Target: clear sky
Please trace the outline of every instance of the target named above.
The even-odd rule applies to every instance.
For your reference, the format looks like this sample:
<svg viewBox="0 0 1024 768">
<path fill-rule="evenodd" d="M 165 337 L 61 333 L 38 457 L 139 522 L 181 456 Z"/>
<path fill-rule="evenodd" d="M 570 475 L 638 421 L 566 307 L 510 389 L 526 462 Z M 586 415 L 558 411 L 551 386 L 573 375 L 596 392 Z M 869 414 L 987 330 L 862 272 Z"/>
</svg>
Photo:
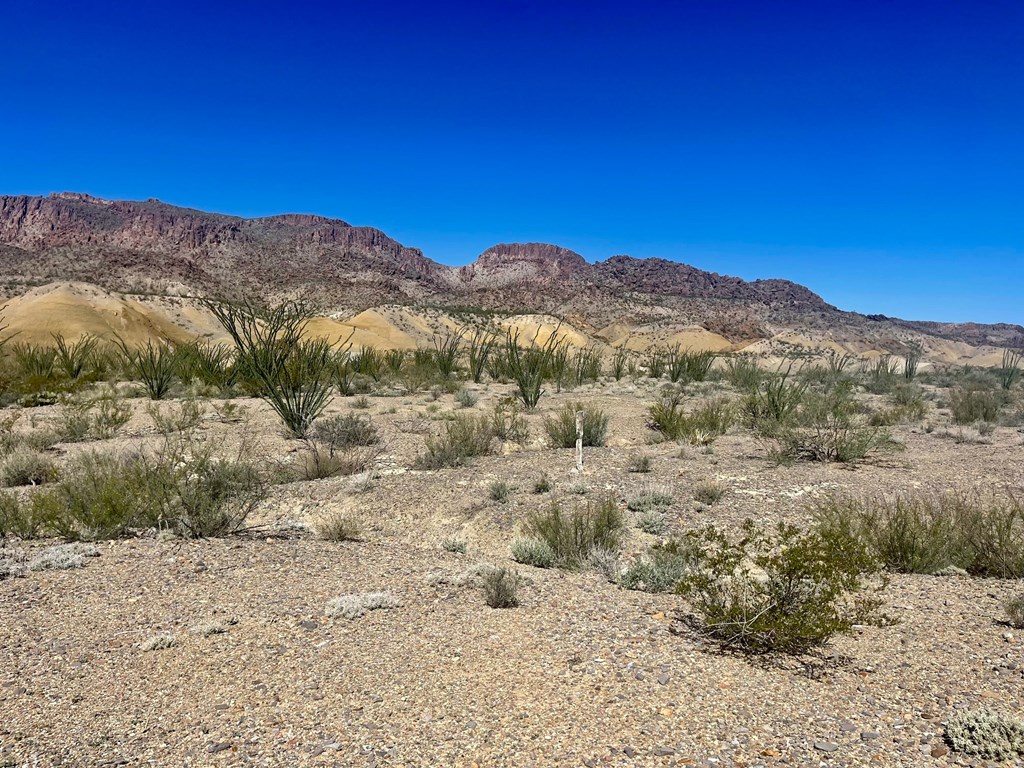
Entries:
<svg viewBox="0 0 1024 768">
<path fill-rule="evenodd" d="M 42 2 L 0 0 L 4 66 L 0 74 L 0 194 L 39 194 L 71 189 L 111 198 L 157 198 L 180 205 L 247 216 L 310 211 L 378 228 L 440 262 L 462 265 L 496 242 L 539 241 L 561 244 L 597 261 L 618 253 L 669 258 L 743 278 L 782 277 L 803 283 L 844 309 L 921 319 L 1024 322 L 1024 2 L 1018 0 L 799 2 L 426 2 Z"/>
</svg>

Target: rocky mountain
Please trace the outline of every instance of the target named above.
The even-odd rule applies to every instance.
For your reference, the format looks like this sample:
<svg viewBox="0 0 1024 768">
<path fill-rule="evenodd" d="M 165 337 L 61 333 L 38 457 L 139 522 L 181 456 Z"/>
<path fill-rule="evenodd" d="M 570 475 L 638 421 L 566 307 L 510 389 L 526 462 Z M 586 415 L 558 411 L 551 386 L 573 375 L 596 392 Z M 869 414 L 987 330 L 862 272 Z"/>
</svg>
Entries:
<svg viewBox="0 0 1024 768">
<path fill-rule="evenodd" d="M 786 328 L 825 331 L 836 326 L 872 327 L 876 333 L 920 333 L 972 344 L 1024 345 L 1024 327 L 915 323 L 840 311 L 803 286 L 781 279 L 745 281 L 662 259 L 637 259 L 623 254 L 593 264 L 569 249 L 540 243 L 499 244 L 487 250 L 471 264 L 457 268 L 441 265 L 375 229 L 315 215 L 289 214 L 250 219 L 183 208 L 157 201 L 110 201 L 76 193 L 60 193 L 44 197 L 0 196 L 0 285 L 8 297 L 52 281 L 79 281 L 122 293 L 279 297 L 305 295 L 321 303 L 326 311 L 358 311 L 383 304 L 470 305 L 499 310 L 543 312 L 569 317 L 594 329 L 614 323 L 674 322 L 701 325 L 732 340 L 767 338 Z"/>
</svg>

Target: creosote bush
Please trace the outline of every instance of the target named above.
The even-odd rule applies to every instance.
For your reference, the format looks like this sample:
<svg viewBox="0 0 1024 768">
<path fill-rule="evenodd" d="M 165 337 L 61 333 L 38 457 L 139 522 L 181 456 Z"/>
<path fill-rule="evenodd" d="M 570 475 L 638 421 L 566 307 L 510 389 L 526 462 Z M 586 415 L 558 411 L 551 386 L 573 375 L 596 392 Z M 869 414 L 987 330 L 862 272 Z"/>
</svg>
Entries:
<svg viewBox="0 0 1024 768">
<path fill-rule="evenodd" d="M 879 613 L 880 601 L 872 593 L 865 593 L 869 577 L 878 572 L 878 565 L 865 548 L 844 537 L 828 537 L 815 533 L 805 533 L 782 523 L 770 534 L 748 520 L 743 526 L 741 539 L 733 540 L 713 526 L 688 535 L 694 563 L 679 582 L 677 589 L 686 598 L 697 615 L 695 620 L 701 630 L 728 648 L 750 653 L 779 652 L 801 654 L 823 646 L 836 634 L 852 632 L 853 625 L 879 623 L 885 618 Z"/>
<path fill-rule="evenodd" d="M 710 445 L 718 437 L 726 433 L 734 421 L 734 409 L 727 400 L 717 398 L 698 404 L 689 412 L 684 411 L 682 404 L 682 392 L 678 390 L 669 390 L 649 408 L 649 427 L 671 440 L 685 440 L 695 445 Z"/>
<path fill-rule="evenodd" d="M 1000 409 L 1004 402 L 1003 392 L 974 386 L 955 387 L 949 394 L 949 405 L 954 423 L 963 425 L 978 422 L 993 422 L 997 421 Z"/>
<path fill-rule="evenodd" d="M 603 410 L 593 406 L 587 406 L 581 403 L 568 403 L 553 415 L 544 417 L 544 425 L 551 446 L 557 448 L 575 448 L 577 438 L 576 413 L 582 411 L 582 441 L 584 447 L 602 447 L 605 443 L 609 418 Z"/>
</svg>

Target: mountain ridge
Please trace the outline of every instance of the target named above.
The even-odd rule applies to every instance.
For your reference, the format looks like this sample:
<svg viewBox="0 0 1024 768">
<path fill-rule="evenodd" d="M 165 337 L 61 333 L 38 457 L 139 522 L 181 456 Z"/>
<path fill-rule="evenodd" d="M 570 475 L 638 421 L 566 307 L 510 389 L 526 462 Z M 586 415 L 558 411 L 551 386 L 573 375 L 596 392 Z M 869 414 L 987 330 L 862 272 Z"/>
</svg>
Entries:
<svg viewBox="0 0 1024 768">
<path fill-rule="evenodd" d="M 330 308 L 360 311 L 384 303 L 458 303 L 508 311 L 532 311 L 584 317 L 595 326 L 604 326 L 628 316 L 644 323 L 666 317 L 703 326 L 734 340 L 766 338 L 784 328 L 825 329 L 837 325 L 884 325 L 896 332 L 917 332 L 975 344 L 1024 345 L 1024 327 L 1011 324 L 948 323 L 872 317 L 838 309 L 807 287 L 778 277 L 748 281 L 669 260 L 618 255 L 593 263 L 568 248 L 544 243 L 501 243 L 488 248 L 469 264 L 455 268 L 430 260 L 420 249 L 404 245 L 381 231 L 316 214 L 288 213 L 252 218 L 200 211 L 151 199 L 144 201 L 106 200 L 83 193 L 65 192 L 42 196 L 0 196 L 0 262 L 8 296 L 27 286 L 54 280 L 79 280 L 117 291 L 139 289 L 210 295 L 279 297 L 312 294 Z"/>
</svg>

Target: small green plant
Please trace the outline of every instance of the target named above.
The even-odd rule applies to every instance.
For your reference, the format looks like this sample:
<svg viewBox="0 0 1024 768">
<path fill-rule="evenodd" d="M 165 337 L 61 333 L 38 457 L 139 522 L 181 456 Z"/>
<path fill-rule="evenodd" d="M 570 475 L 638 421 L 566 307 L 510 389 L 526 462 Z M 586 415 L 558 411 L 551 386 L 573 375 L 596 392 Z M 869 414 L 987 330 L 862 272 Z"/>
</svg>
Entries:
<svg viewBox="0 0 1024 768">
<path fill-rule="evenodd" d="M 764 379 L 764 373 L 754 358 L 749 355 L 739 355 L 726 360 L 724 372 L 725 378 L 732 386 L 741 391 L 750 393 L 756 391 Z"/>
<path fill-rule="evenodd" d="M 999 380 L 1001 388 L 1006 391 L 1009 391 L 1020 376 L 1021 370 L 1021 363 L 1024 358 L 1024 350 L 1004 349 L 1002 357 L 1001 365 L 997 372 L 997 376 Z"/>
<path fill-rule="evenodd" d="M 310 431 L 311 438 L 331 447 L 335 450 L 343 450 L 348 448 L 374 446 L 380 443 L 380 436 L 373 422 L 368 418 L 351 414 L 344 414 L 318 419 L 313 425 Z"/>
<path fill-rule="evenodd" d="M 481 383 L 491 357 L 497 344 L 497 338 L 492 331 L 477 329 L 469 339 L 466 347 L 470 376 L 475 383 Z"/>
<path fill-rule="evenodd" d="M 555 552 L 547 542 L 534 538 L 516 538 L 511 545 L 511 553 L 512 559 L 519 563 L 541 568 L 550 568 L 555 566 L 557 558 Z"/>
<path fill-rule="evenodd" d="M 636 454 L 630 457 L 627 467 L 627 471 L 631 473 L 638 473 L 643 474 L 650 473 L 652 469 L 652 462 L 651 457 L 645 454 Z"/>
<path fill-rule="evenodd" d="M 463 408 L 472 408 L 478 403 L 479 397 L 474 393 L 466 388 L 462 388 L 455 394 L 455 400 L 458 405 Z"/>
<path fill-rule="evenodd" d="M 713 481 L 706 481 L 697 484 L 694 488 L 694 497 L 695 501 L 708 505 L 712 505 L 718 502 L 724 495 L 726 491 L 725 487 L 718 483 Z"/>
<path fill-rule="evenodd" d="M 618 550 L 624 524 L 623 516 L 614 500 L 610 498 L 597 504 L 588 504 L 586 508 L 567 513 L 557 503 L 553 503 L 547 511 L 537 511 L 528 516 L 523 525 L 523 532 L 527 537 L 545 542 L 555 555 L 555 565 L 565 568 L 577 568 L 587 561 L 594 549 Z"/>
<path fill-rule="evenodd" d="M 502 567 L 488 569 L 483 575 L 482 579 L 484 592 L 487 605 L 492 608 L 499 609 L 511 608 L 519 605 L 518 590 L 522 579 L 516 571 Z"/>
<path fill-rule="evenodd" d="M 726 433 L 734 420 L 734 410 L 727 400 L 718 398 L 700 404 L 687 414 L 682 408 L 682 393 L 678 390 L 669 390 L 649 408 L 649 426 L 671 440 L 686 440 L 692 444 L 704 446 L 709 445 L 718 437 Z"/>
<path fill-rule="evenodd" d="M 580 403 L 570 403 L 563 406 L 555 415 L 545 417 L 544 424 L 551 446 L 558 448 L 573 448 L 576 444 L 577 437 L 576 414 L 582 412 L 582 440 L 585 447 L 603 447 L 606 439 L 609 418 L 603 410 L 593 406 L 586 406 Z"/>
<path fill-rule="evenodd" d="M 544 392 L 542 387 L 547 366 L 548 350 L 533 343 L 523 350 L 519 343 L 519 333 L 509 330 L 505 339 L 503 367 L 516 385 L 518 398 L 529 411 L 534 410 Z"/>
<path fill-rule="evenodd" d="M 453 377 L 457 370 L 459 357 L 462 347 L 462 338 L 459 332 L 450 331 L 442 336 L 436 334 L 433 338 L 434 353 L 433 358 L 434 364 L 441 376 L 447 378 Z"/>
<path fill-rule="evenodd" d="M 621 575 L 619 582 L 624 589 L 656 593 L 674 592 L 678 584 L 690 570 L 694 557 L 689 541 L 671 540 L 648 549 L 647 553 L 636 560 Z"/>
<path fill-rule="evenodd" d="M 502 480 L 494 480 L 488 486 L 488 495 L 491 500 L 496 502 L 503 503 L 511 496 L 514 487 L 506 481 Z"/>
<path fill-rule="evenodd" d="M 533 494 L 540 494 L 549 493 L 552 489 L 552 483 L 545 473 L 533 483 Z"/>
<path fill-rule="evenodd" d="M 448 552 L 456 554 L 466 554 L 467 550 L 467 544 L 464 540 L 453 538 L 447 538 L 441 541 L 441 548 Z"/>
<path fill-rule="evenodd" d="M 1008 623 L 1012 626 L 1019 629 L 1024 629 L 1024 593 L 1012 598 L 1006 602 L 1004 608 Z"/>
<path fill-rule="evenodd" d="M 951 715 L 947 722 L 945 732 L 946 741 L 954 751 L 988 760 L 1004 762 L 1024 756 L 1024 722 L 987 710 L 960 710 Z"/>
<path fill-rule="evenodd" d="M 370 408 L 371 404 L 369 399 L 364 395 L 355 398 L 351 403 L 351 407 L 355 409 L 365 410 Z"/>
<path fill-rule="evenodd" d="M 194 399 L 185 399 L 176 407 L 172 406 L 163 409 L 155 403 L 150 403 L 145 410 L 153 422 L 156 431 L 162 434 L 191 431 L 198 427 L 203 417 L 203 411 L 201 405 Z"/>
<path fill-rule="evenodd" d="M 98 342 L 98 338 L 89 334 L 82 336 L 77 342 L 69 343 L 62 334 L 52 334 L 55 342 L 55 362 L 66 378 L 72 381 L 77 381 L 95 364 Z"/>
<path fill-rule="evenodd" d="M 529 427 L 526 420 L 514 402 L 499 401 L 494 407 L 491 416 L 491 427 L 494 434 L 500 441 L 524 444 L 529 438 Z"/>
<path fill-rule="evenodd" d="M 619 381 L 626 375 L 628 363 L 630 359 L 630 353 L 625 347 L 619 346 L 614 349 L 611 361 L 611 372 L 615 381 Z"/>
<path fill-rule="evenodd" d="M 177 362 L 174 349 L 170 344 L 148 340 L 146 344 L 137 348 L 131 348 L 124 341 L 119 341 L 123 364 L 132 378 L 143 383 L 151 400 L 160 400 L 167 396 L 177 377 Z"/>
<path fill-rule="evenodd" d="M 362 529 L 358 520 L 350 514 L 340 511 L 333 511 L 318 518 L 314 523 L 314 530 L 319 537 L 329 541 L 342 542 L 359 540 Z"/>
<path fill-rule="evenodd" d="M 646 533 L 653 535 L 660 535 L 664 533 L 668 526 L 668 520 L 665 512 L 665 508 L 648 508 L 638 512 L 636 519 L 637 528 Z"/>
<path fill-rule="evenodd" d="M 878 566 L 865 549 L 848 538 L 828 538 L 781 524 L 771 535 L 748 520 L 742 528 L 742 538 L 735 542 L 713 526 L 688 535 L 693 554 L 693 565 L 676 587 L 697 613 L 695 620 L 700 629 L 726 647 L 749 653 L 781 652 L 799 655 L 824 645 L 836 634 L 851 632 L 855 624 L 881 623 L 880 600 L 864 591 Z"/>
</svg>

